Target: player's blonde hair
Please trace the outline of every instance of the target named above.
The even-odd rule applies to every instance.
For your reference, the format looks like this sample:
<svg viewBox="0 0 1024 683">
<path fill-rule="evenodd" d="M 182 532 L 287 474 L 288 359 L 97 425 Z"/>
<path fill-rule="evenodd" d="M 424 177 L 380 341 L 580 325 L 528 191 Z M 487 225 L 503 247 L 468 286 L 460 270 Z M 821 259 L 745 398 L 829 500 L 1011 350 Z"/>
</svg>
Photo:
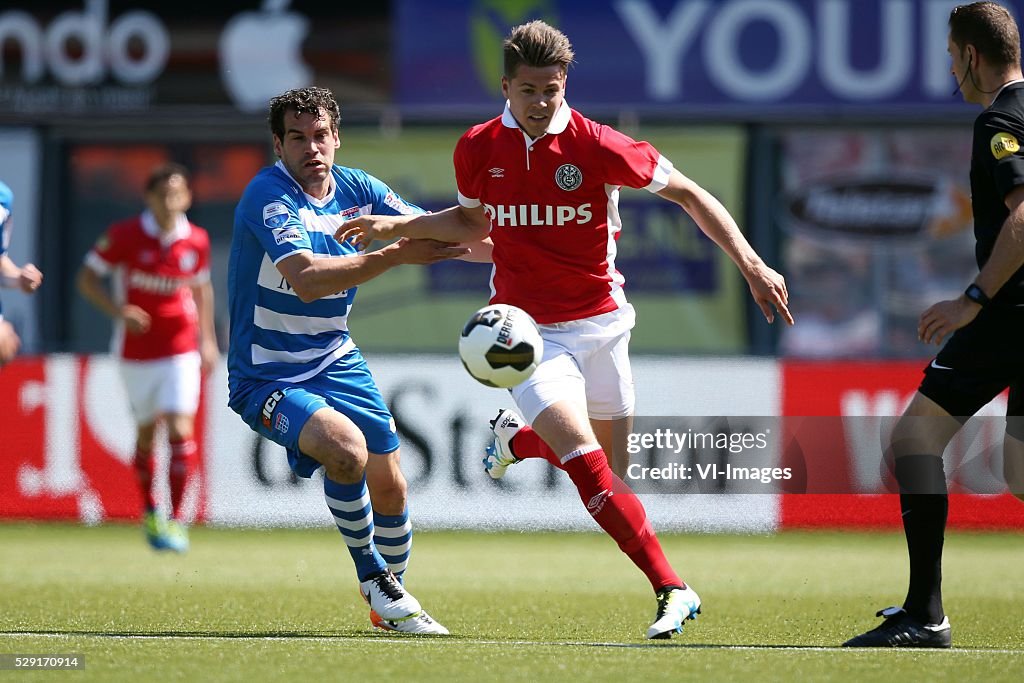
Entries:
<svg viewBox="0 0 1024 683">
<path fill-rule="evenodd" d="M 535 67 L 560 66 L 565 73 L 574 59 L 574 53 L 569 40 L 561 31 L 540 20 L 536 20 L 513 28 L 503 44 L 504 52 L 504 75 L 509 78 L 513 78 L 520 64 Z"/>
<path fill-rule="evenodd" d="M 992 64 L 1003 67 L 1019 66 L 1021 59 L 1021 51 L 1019 31 L 1014 19 L 1006 8 L 996 3 L 986 1 L 957 6 L 950 13 L 949 24 L 951 40 L 962 52 L 967 45 L 971 45 Z"/>
</svg>

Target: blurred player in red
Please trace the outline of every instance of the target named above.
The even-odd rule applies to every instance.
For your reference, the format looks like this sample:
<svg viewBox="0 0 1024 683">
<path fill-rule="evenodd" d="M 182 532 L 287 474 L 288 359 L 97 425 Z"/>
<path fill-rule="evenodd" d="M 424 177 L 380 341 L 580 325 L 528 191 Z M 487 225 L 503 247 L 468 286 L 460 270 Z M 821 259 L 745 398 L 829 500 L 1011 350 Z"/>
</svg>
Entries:
<svg viewBox="0 0 1024 683">
<path fill-rule="evenodd" d="M 140 215 L 112 225 L 88 253 L 76 281 L 81 294 L 115 322 L 111 353 L 120 358 L 120 368 L 138 430 L 133 467 L 145 502 L 144 527 L 147 539 L 154 548 L 185 552 L 189 544 L 182 506 L 184 494 L 196 469 L 197 453 L 194 431 L 202 375 L 220 358 L 214 328 L 214 298 L 209 273 L 210 250 L 208 232 L 190 222 L 185 214 L 192 202 L 187 169 L 177 164 L 166 164 L 153 169 L 145 185 L 146 210 Z M 169 520 L 160 513 L 153 493 L 154 469 L 154 435 L 158 421 L 165 424 L 170 447 L 170 494 Z M 109 291 L 102 281 L 107 275 L 117 278 Z"/>
<path fill-rule="evenodd" d="M 0 287 L 20 289 L 27 293 L 34 293 L 42 283 L 43 275 L 33 264 L 27 264 L 23 267 L 18 267 L 7 254 L 13 222 L 12 216 L 13 204 L 13 193 L 5 183 L 0 182 Z M 20 339 L 12 325 L 3 319 L 2 305 L 0 307 L 0 367 L 12 360 L 20 347 Z"/>
<path fill-rule="evenodd" d="M 623 278 L 615 268 L 616 240 L 621 229 L 617 203 L 620 186 L 643 188 L 679 205 L 735 261 L 769 323 L 774 319 L 773 307 L 791 324 L 784 278 L 761 261 L 721 203 L 680 172 L 649 143 L 636 141 L 571 109 L 564 99 L 567 71 L 575 56 L 566 35 L 537 20 L 514 28 L 504 44 L 503 94 L 509 99 L 502 115 L 468 130 L 453 153 L 460 205 L 434 214 L 401 217 L 363 216 L 342 225 L 336 236 L 366 245 L 372 240 L 408 236 L 471 244 L 471 250 L 494 262 L 491 303 L 508 303 L 524 309 L 539 323 L 545 342 L 543 361 L 531 378 L 511 391 L 525 418 L 504 409 L 491 424 L 497 438 L 484 463 L 491 477 L 502 477 L 508 466 L 525 458 L 542 457 L 569 474 L 590 514 L 649 579 L 659 600 L 656 618 L 647 631 L 647 638 L 667 638 L 700 611 L 700 599 L 670 567 L 640 501 L 612 471 L 610 458 L 621 473 L 627 464 L 626 442 L 632 426 L 634 394 L 627 349 L 635 312 L 622 291 Z"/>
</svg>

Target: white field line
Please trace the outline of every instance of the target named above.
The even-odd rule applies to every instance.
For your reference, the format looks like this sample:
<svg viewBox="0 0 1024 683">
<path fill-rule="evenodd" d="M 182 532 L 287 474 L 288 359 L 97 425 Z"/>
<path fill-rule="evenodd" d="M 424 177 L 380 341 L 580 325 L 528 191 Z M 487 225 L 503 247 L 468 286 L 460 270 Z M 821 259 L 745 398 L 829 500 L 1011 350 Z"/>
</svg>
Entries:
<svg viewBox="0 0 1024 683">
<path fill-rule="evenodd" d="M 53 632 L 0 632 L 0 637 L 85 638 L 124 640 L 208 640 L 231 641 L 262 641 L 349 642 L 404 646 L 417 645 L 441 645 L 445 646 L 480 645 L 543 647 L 667 648 L 747 651 L 834 652 L 838 651 L 865 652 L 863 648 L 844 648 L 837 646 L 736 645 L 691 643 L 677 641 L 673 644 L 605 642 L 573 642 L 475 639 L 471 638 L 391 635 L 369 636 L 261 635 L 159 634 L 134 634 L 87 632 L 82 633 L 74 632 L 61 633 Z M 929 651 L 959 654 L 995 654 L 1018 655 L 1024 654 L 1024 649 L 950 648 Z M 921 649 L 909 649 L 910 652 L 921 652 Z"/>
</svg>

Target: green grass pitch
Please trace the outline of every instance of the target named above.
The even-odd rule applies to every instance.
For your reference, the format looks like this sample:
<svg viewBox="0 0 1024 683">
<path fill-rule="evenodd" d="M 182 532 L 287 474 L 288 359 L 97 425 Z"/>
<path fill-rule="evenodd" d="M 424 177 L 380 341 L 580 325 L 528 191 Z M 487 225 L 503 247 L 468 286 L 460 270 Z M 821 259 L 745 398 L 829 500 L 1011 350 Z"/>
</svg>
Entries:
<svg viewBox="0 0 1024 683">
<path fill-rule="evenodd" d="M 671 641 L 646 642 L 642 635 L 653 614 L 654 601 L 645 579 L 602 534 L 419 532 L 406 582 L 425 607 L 455 635 L 443 639 L 372 633 L 344 545 L 335 530 L 273 530 L 193 529 L 193 551 L 183 556 L 154 553 L 145 546 L 139 528 L 118 525 L 96 526 L 0 524 L 0 654 L 82 654 L 86 664 L 81 672 L 0 672 L 0 680 L 139 681 L 566 681 L 986 681 L 1024 681 L 1024 543 L 1019 535 L 950 534 L 946 541 L 945 596 L 953 627 L 953 651 L 870 651 L 837 649 L 843 640 L 877 623 L 873 611 L 900 601 L 907 577 L 902 534 L 785 533 L 769 536 L 668 535 L 661 539 L 670 559 L 702 596 L 705 613 Z"/>
</svg>

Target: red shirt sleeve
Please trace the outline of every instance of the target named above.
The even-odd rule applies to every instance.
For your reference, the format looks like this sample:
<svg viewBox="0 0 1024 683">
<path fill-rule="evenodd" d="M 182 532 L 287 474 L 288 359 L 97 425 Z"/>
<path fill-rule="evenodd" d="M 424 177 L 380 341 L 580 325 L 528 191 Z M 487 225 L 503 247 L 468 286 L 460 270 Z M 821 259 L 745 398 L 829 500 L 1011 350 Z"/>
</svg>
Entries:
<svg viewBox="0 0 1024 683">
<path fill-rule="evenodd" d="M 195 274 L 202 274 L 208 271 L 210 266 L 210 243 L 209 236 L 206 230 L 197 226 L 193 226 L 193 229 L 199 233 L 199 237 L 197 246 L 198 258 Z"/>
<path fill-rule="evenodd" d="M 604 168 L 606 183 L 633 188 L 646 188 L 654 179 L 661 155 L 649 142 L 635 140 L 611 127 L 602 125 L 599 138 L 599 144 Z"/>
<path fill-rule="evenodd" d="M 480 199 L 482 192 L 479 181 L 479 174 L 475 172 L 470 151 L 471 144 L 468 131 L 460 139 L 456 145 L 453 155 L 453 159 L 457 188 L 460 195 L 469 199 L 476 200 Z"/>
<path fill-rule="evenodd" d="M 93 247 L 93 252 L 109 265 L 114 266 L 124 263 L 128 258 L 131 249 L 124 224 L 115 224 L 109 228 L 96 242 Z"/>
</svg>

